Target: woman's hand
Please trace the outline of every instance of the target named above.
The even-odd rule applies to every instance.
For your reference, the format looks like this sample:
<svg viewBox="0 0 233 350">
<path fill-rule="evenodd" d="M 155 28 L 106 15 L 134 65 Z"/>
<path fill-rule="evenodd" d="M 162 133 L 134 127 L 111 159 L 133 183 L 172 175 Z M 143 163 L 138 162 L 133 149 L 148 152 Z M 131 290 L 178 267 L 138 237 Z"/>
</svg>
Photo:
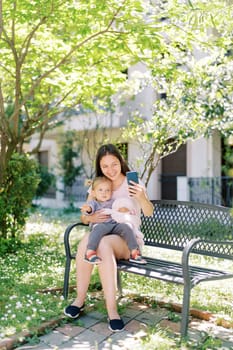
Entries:
<svg viewBox="0 0 233 350">
<path fill-rule="evenodd" d="M 147 198 L 145 191 L 144 186 L 141 185 L 132 181 L 129 181 L 133 184 L 128 186 L 129 192 L 130 197 L 134 197 L 135 198 L 140 202 L 140 200 L 145 200 L 143 199 Z"/>
<path fill-rule="evenodd" d="M 129 192 L 130 197 L 135 198 L 138 202 L 139 203 L 144 214 L 144 215 L 149 216 L 151 216 L 153 213 L 153 206 L 148 197 L 145 189 L 143 185 L 131 181 L 132 185 L 130 185 L 128 186 Z"/>
<path fill-rule="evenodd" d="M 87 224 L 88 223 L 98 223 L 105 222 L 109 219 L 110 215 L 105 214 L 104 211 L 105 210 L 99 210 L 94 213 L 90 215 L 86 216 L 83 215 L 81 218 L 83 222 Z"/>
</svg>

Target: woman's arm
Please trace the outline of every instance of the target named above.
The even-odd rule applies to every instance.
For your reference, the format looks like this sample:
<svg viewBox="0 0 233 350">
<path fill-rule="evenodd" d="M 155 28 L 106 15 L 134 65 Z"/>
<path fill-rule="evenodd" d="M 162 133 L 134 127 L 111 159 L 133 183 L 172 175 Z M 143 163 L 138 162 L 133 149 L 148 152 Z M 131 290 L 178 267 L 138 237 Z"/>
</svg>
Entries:
<svg viewBox="0 0 233 350">
<path fill-rule="evenodd" d="M 147 216 L 152 216 L 153 214 L 154 209 L 153 205 L 147 196 L 146 192 L 145 194 L 145 198 L 141 200 L 140 204 L 144 215 Z"/>
<path fill-rule="evenodd" d="M 130 185 L 129 188 L 129 192 L 132 197 L 136 198 L 140 206 L 142 211 L 145 216 L 149 216 L 153 215 L 154 208 L 153 205 L 149 199 L 145 188 L 143 185 L 134 183 L 134 185 Z"/>
</svg>

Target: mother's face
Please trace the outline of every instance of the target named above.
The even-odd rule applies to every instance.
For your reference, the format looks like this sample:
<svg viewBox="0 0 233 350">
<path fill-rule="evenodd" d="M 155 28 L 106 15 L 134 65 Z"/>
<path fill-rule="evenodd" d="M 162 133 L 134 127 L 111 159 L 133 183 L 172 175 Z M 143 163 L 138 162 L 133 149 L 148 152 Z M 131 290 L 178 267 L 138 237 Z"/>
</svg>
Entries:
<svg viewBox="0 0 233 350">
<path fill-rule="evenodd" d="M 112 155 L 106 155 L 102 157 L 100 161 L 100 167 L 104 175 L 112 181 L 117 180 L 121 173 L 121 164 L 117 157 L 116 157 Z"/>
</svg>

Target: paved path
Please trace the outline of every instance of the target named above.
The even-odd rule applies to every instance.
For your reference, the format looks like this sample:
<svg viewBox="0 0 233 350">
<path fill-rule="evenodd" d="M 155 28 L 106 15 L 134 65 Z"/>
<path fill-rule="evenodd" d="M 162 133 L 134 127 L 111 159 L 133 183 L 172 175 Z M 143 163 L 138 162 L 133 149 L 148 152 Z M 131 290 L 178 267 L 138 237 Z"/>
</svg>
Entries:
<svg viewBox="0 0 233 350">
<path fill-rule="evenodd" d="M 104 315 L 93 309 L 81 315 L 79 319 L 65 324 L 54 329 L 39 338 L 39 343 L 35 345 L 25 344 L 17 348 L 17 350 L 31 350 L 29 349 L 39 350 L 75 349 L 88 350 L 144 350 L 145 348 L 150 350 L 157 349 L 182 349 L 178 344 L 180 323 L 169 320 L 171 313 L 168 309 L 157 307 L 155 310 L 141 303 L 134 302 L 129 306 L 127 306 L 122 315 L 122 317 L 126 325 L 125 330 L 119 333 L 112 333 L 108 328 L 108 324 Z M 203 347 L 203 349 L 233 349 L 233 329 L 227 329 L 222 327 L 216 326 L 213 322 L 209 322 L 192 318 L 189 328 L 189 337 L 192 345 L 195 344 L 199 345 L 208 342 L 208 347 Z M 148 346 L 148 342 L 143 345 L 146 335 L 153 333 L 157 340 Z M 165 339 L 171 344 L 164 348 L 164 342 L 162 336 L 163 333 L 167 334 Z M 173 319 L 181 315 L 173 313 Z M 192 347 L 192 349 L 197 348 L 201 347 Z"/>
</svg>

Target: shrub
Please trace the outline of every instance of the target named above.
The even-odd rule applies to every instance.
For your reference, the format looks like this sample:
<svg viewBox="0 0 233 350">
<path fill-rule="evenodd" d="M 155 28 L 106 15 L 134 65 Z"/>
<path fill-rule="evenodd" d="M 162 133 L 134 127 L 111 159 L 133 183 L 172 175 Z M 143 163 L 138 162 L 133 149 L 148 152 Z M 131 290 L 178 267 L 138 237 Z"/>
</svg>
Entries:
<svg viewBox="0 0 233 350">
<path fill-rule="evenodd" d="M 37 188 L 36 193 L 36 198 L 40 198 L 48 191 L 51 186 L 55 186 L 56 180 L 56 179 L 55 175 L 49 172 L 47 167 L 40 164 L 38 164 L 38 168 L 40 173 L 40 181 Z"/>
<path fill-rule="evenodd" d="M 14 153 L 9 162 L 6 173 L 7 174 L 6 179 L 2 187 L 2 191 L 0 197 L 0 239 L 18 238 L 20 232 L 23 227 L 28 216 L 28 210 L 35 195 L 38 184 L 40 180 L 37 163 L 25 154 Z"/>
</svg>

